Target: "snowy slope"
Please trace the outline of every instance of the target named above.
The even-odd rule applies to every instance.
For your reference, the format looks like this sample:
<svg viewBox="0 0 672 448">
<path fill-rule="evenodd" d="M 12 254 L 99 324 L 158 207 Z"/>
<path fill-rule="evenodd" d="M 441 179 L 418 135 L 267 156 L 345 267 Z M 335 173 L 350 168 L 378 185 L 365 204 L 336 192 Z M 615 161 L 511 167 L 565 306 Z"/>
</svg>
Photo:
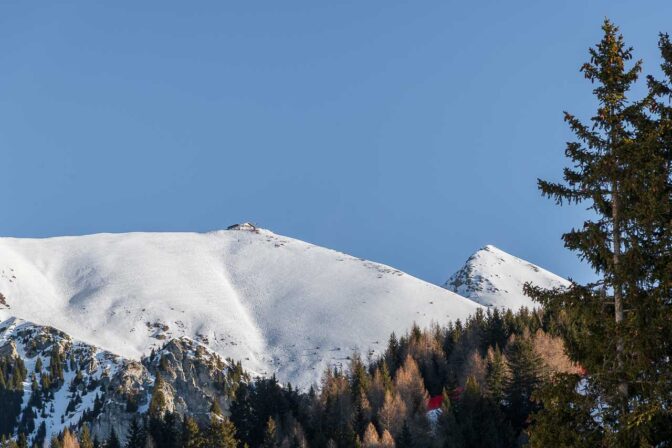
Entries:
<svg viewBox="0 0 672 448">
<path fill-rule="evenodd" d="M 0 291 L 8 306 L 0 305 L 0 321 L 12 316 L 55 327 L 78 339 L 125 357 L 137 359 L 170 338 L 186 336 L 203 343 L 221 355 L 242 361 L 245 368 L 260 374 L 276 373 L 280 379 L 303 387 L 317 380 L 326 366 L 344 362 L 354 349 L 362 352 L 383 350 L 390 333 L 407 331 L 413 322 L 426 326 L 433 321 L 441 323 L 470 315 L 479 305 L 444 289 L 385 266 L 248 226 L 208 233 L 143 233 L 109 234 L 41 239 L 0 238 Z"/>
<path fill-rule="evenodd" d="M 482 305 L 516 310 L 524 306 L 530 308 L 537 306 L 531 299 L 523 294 L 523 286 L 527 281 L 534 285 L 546 288 L 569 286 L 568 281 L 548 271 L 517 257 L 511 255 L 489 244 L 473 254 L 461 269 L 451 276 L 444 287 L 465 297 L 469 298 Z"/>
</svg>

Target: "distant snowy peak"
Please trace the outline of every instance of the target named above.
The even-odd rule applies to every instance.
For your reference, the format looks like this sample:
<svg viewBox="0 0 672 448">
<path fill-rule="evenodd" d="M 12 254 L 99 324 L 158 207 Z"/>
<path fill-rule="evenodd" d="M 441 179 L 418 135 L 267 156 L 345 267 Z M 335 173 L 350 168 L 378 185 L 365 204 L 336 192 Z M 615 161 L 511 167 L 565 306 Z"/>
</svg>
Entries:
<svg viewBox="0 0 672 448">
<path fill-rule="evenodd" d="M 523 286 L 527 282 L 540 287 L 548 288 L 568 286 L 568 281 L 540 267 L 505 252 L 491 245 L 487 245 L 472 255 L 461 269 L 451 276 L 443 287 L 485 306 L 491 306 L 516 310 L 523 306 L 531 308 L 537 305 L 523 293 Z"/>
</svg>

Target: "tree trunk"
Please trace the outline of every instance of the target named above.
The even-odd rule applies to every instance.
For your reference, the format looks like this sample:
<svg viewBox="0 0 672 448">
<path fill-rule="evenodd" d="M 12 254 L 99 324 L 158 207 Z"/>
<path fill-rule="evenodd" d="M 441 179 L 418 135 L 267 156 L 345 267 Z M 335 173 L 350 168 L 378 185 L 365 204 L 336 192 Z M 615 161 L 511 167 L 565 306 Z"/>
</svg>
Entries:
<svg viewBox="0 0 672 448">
<path fill-rule="evenodd" d="M 619 269 L 621 250 L 621 234 L 619 218 L 619 197 L 617 180 L 612 182 L 612 210 L 613 232 L 612 238 L 613 240 L 613 272 L 614 278 L 613 287 L 614 291 L 615 319 L 617 335 L 616 347 L 617 357 L 616 357 L 619 374 L 623 372 L 623 353 L 624 349 L 620 326 L 624 318 L 622 289 Z M 628 394 L 628 385 L 626 381 L 621 381 L 618 387 L 619 393 L 625 398 Z"/>
</svg>

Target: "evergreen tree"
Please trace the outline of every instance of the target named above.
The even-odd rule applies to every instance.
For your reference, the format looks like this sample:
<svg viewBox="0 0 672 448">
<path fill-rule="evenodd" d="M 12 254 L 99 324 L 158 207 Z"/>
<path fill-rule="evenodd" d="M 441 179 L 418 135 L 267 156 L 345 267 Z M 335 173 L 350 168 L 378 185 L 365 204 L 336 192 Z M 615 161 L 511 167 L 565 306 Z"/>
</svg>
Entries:
<svg viewBox="0 0 672 448">
<path fill-rule="evenodd" d="M 506 363 L 500 349 L 497 345 L 495 349 L 489 348 L 487 354 L 486 377 L 486 382 L 488 391 L 497 404 L 501 404 L 504 394 L 507 372 L 507 368 Z"/>
<path fill-rule="evenodd" d="M 414 448 L 412 436 L 407 421 L 404 422 L 402 429 L 397 439 L 397 448 Z"/>
<path fill-rule="evenodd" d="M 534 431 L 552 433 L 561 411 L 554 404 L 575 396 L 576 387 L 581 387 L 583 397 L 591 401 L 595 416 L 576 411 L 571 416 L 589 420 L 571 423 L 575 427 L 595 431 L 589 438 L 607 446 L 657 445 L 672 423 L 668 412 L 670 401 L 670 299 L 672 291 L 671 157 L 667 111 L 654 99 L 669 94 L 666 83 L 650 79 L 650 95 L 642 101 L 628 101 L 627 94 L 641 70 L 641 61 L 625 67 L 633 56 L 615 25 L 605 19 L 602 40 L 590 50 L 591 60 L 582 67 L 583 74 L 596 86 L 593 91 L 599 104 L 591 126 L 582 123 L 574 116 L 566 113 L 566 119 L 578 140 L 567 145 L 566 154 L 574 165 L 564 171 L 564 183 L 538 182 L 542 193 L 559 203 L 587 203 L 594 217 L 563 236 L 566 247 L 588 262 L 599 276 L 598 281 L 585 285 L 574 284 L 566 290 L 545 290 L 528 286 L 526 290 L 555 322 L 571 359 L 585 368 L 589 375 L 581 382 L 580 376 L 565 374 L 550 384 L 539 394 L 552 403 L 537 415 Z M 669 78 L 669 47 L 663 35 L 661 42 L 665 73 Z M 585 409 L 584 398 L 574 406 L 578 410 Z M 544 439 L 540 433 L 533 441 Z"/>
<path fill-rule="evenodd" d="M 576 377 L 571 375 L 564 375 L 559 377 L 553 382 L 548 384 L 538 393 L 538 397 L 543 403 L 544 408 L 534 419 L 530 437 L 530 445 L 534 447 L 587 448 L 602 446 L 602 438 L 598 423 L 591 415 L 594 404 L 590 397 L 576 391 Z"/>
<path fill-rule="evenodd" d="M 267 422 L 265 431 L 264 435 L 264 439 L 262 447 L 265 448 L 278 448 L 278 441 L 277 426 L 274 419 L 270 416 Z"/>
<path fill-rule="evenodd" d="M 176 414 L 172 412 L 165 412 L 162 418 L 160 417 L 150 417 L 149 424 L 149 431 L 157 445 L 163 448 L 178 448 L 181 443 L 180 424 Z"/>
<path fill-rule="evenodd" d="M 119 439 L 113 427 L 110 434 L 110 436 L 107 441 L 105 447 L 108 448 L 121 448 L 121 444 Z"/>
<path fill-rule="evenodd" d="M 19 435 L 18 440 L 18 448 L 28 448 L 28 443 L 27 438 L 25 433 L 21 432 Z"/>
<path fill-rule="evenodd" d="M 252 395 L 253 393 L 248 385 L 242 384 L 236 389 L 235 398 L 230 407 L 231 419 L 234 423 L 237 429 L 237 434 L 241 441 L 249 444 L 253 443 L 252 436 L 256 426 L 256 419 L 254 413 Z"/>
<path fill-rule="evenodd" d="M 231 421 L 227 419 L 224 419 L 218 416 L 213 416 L 211 419 L 207 435 L 207 444 L 208 448 L 237 448 L 238 442 L 235 435 L 236 432 L 235 427 Z"/>
<path fill-rule="evenodd" d="M 480 384 L 471 376 L 467 381 L 465 388 L 456 411 L 457 424 L 460 430 L 459 441 L 468 447 L 472 446 L 497 448 L 511 446 L 512 442 L 512 434 L 502 415 L 498 405 L 490 398 L 482 394 Z"/>
<path fill-rule="evenodd" d="M 200 448 L 204 447 L 204 441 L 200 432 L 200 429 L 197 423 L 193 418 L 185 416 L 183 419 L 182 428 L 182 442 L 181 444 L 182 448 Z"/>
<path fill-rule="evenodd" d="M 166 399 L 165 395 L 164 390 L 165 385 L 161 375 L 157 371 L 155 382 L 149 407 L 149 415 L 152 417 L 161 417 L 166 407 Z"/>
<path fill-rule="evenodd" d="M 527 418 L 536 407 L 532 399 L 532 395 L 541 381 L 541 371 L 542 361 L 535 352 L 529 336 L 515 337 L 508 347 L 507 356 L 510 374 L 505 382 L 505 393 L 507 413 L 515 431 L 519 431 L 525 426 Z"/>
<path fill-rule="evenodd" d="M 126 438 L 126 448 L 144 448 L 146 441 L 146 435 L 143 427 L 138 423 L 137 419 L 133 419 L 129 428 Z"/>
<path fill-rule="evenodd" d="M 42 446 L 44 443 L 46 436 L 46 424 L 43 420 L 38 428 L 38 429 L 34 438 L 33 439 L 33 445 L 36 446 Z"/>
<path fill-rule="evenodd" d="M 455 415 L 455 410 L 450 398 L 446 390 L 444 390 L 441 410 L 441 414 L 438 420 L 438 433 L 443 439 L 443 446 L 451 448 L 460 448 L 464 446 L 461 431 L 457 423 Z"/>
</svg>

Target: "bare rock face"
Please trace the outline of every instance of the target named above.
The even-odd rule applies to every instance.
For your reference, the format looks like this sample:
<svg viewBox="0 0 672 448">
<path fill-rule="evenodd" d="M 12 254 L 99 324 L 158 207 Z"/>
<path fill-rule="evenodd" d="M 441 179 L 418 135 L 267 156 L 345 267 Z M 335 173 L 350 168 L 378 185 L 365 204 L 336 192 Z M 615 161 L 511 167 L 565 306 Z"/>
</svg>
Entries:
<svg viewBox="0 0 672 448">
<path fill-rule="evenodd" d="M 166 410 L 177 413 L 181 415 L 188 414 L 200 421 L 206 422 L 212 405 L 215 400 L 223 411 L 227 412 L 235 387 L 230 363 L 225 361 L 219 356 L 202 345 L 187 338 L 170 340 L 157 355 L 147 363 L 150 370 L 155 374 L 161 375 L 164 383 L 169 386 L 163 391 L 166 399 Z"/>
<path fill-rule="evenodd" d="M 102 439 L 108 438 L 112 430 L 123 440 L 133 420 L 141 418 L 138 414 L 140 410 L 147 407 L 148 395 L 154 380 L 145 367 L 140 362 L 130 361 L 125 363 L 109 381 L 106 388 L 103 409 L 95 418 L 92 425 L 92 433 Z"/>
<path fill-rule="evenodd" d="M 231 364 L 199 343 L 186 338 L 169 340 L 163 348 L 142 362 L 126 362 L 111 379 L 105 393 L 105 403 L 100 414 L 95 419 L 93 425 L 93 434 L 102 439 L 108 438 L 113 428 L 123 442 L 133 420 L 140 418 L 150 410 L 150 404 L 153 395 L 160 392 L 163 397 L 160 413 L 171 412 L 181 416 L 188 415 L 204 423 L 208 421 L 210 411 L 215 400 L 223 412 L 227 413 L 239 376 L 235 376 Z"/>
<path fill-rule="evenodd" d="M 9 358 L 15 358 L 19 356 L 15 342 L 11 341 L 12 342 L 7 343 L 4 345 L 0 346 L 0 358 L 6 357 Z"/>
<path fill-rule="evenodd" d="M 39 416 L 31 437 L 35 437 L 39 425 L 45 424 L 47 440 L 67 427 L 77 429 L 86 423 L 90 426 L 93 435 L 102 440 L 108 438 L 113 429 L 123 443 L 133 420 L 142 419 L 148 413 L 153 395 L 159 386 L 164 399 L 158 413 L 173 412 L 179 416 L 188 415 L 206 423 L 214 401 L 226 413 L 239 382 L 246 379 L 241 366 L 225 360 L 199 343 L 186 338 L 170 340 L 157 352 L 139 362 L 120 357 L 91 345 L 71 339 L 69 335 L 54 329 L 15 319 L 0 323 L 0 357 L 13 359 L 18 357 L 23 360 L 28 374 L 34 374 L 38 385 L 44 376 L 51 372 L 49 394 L 41 392 L 38 404 L 26 406 L 25 398 L 18 421 L 27 413 L 31 416 Z M 55 370 L 51 363 L 59 363 Z"/>
</svg>

